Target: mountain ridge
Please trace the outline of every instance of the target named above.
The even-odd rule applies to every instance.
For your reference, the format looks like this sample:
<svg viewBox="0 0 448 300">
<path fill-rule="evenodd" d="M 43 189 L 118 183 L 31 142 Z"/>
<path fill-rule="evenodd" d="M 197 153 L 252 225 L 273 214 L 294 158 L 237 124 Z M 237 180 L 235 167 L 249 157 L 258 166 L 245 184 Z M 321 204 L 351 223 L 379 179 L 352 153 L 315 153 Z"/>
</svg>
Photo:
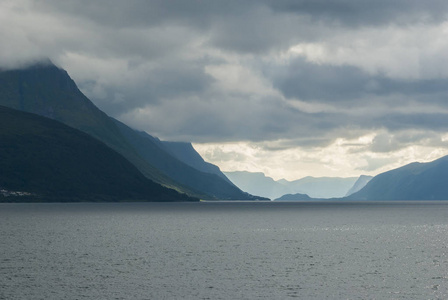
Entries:
<svg viewBox="0 0 448 300">
<path fill-rule="evenodd" d="M 20 111 L 0 106 L 0 191 L 0 202 L 74 202 L 82 201 L 109 202 L 132 201 L 199 201 L 157 184 L 144 177 L 129 161 L 103 143 L 83 132 L 51 119 L 34 114 Z"/>
<path fill-rule="evenodd" d="M 163 147 L 171 154 L 180 160 L 192 167 L 200 171 L 207 173 L 218 175 L 229 183 L 233 184 L 225 175 L 218 166 L 212 164 L 205 161 L 194 148 L 191 143 L 183 142 L 164 141 L 160 141 Z"/>
<path fill-rule="evenodd" d="M 205 198 L 209 195 L 213 195 L 217 198 L 226 199 L 253 200 L 257 198 L 242 191 L 238 188 L 219 177 L 218 175 L 210 173 L 207 174 L 196 169 L 175 158 L 169 153 L 163 150 L 163 144 L 157 139 L 145 132 L 140 131 L 136 131 L 127 126 L 123 123 L 116 120 L 115 121 L 122 133 L 136 150 L 138 154 L 155 167 L 163 172 L 172 179 L 189 187 L 195 194 L 199 194 L 201 198 Z M 214 190 L 219 190 L 222 192 L 218 195 L 214 195 Z"/>
<path fill-rule="evenodd" d="M 385 172 L 378 175 L 371 179 L 363 189 L 345 198 L 348 200 L 448 200 L 448 187 L 447 183 L 448 173 L 448 155 L 430 162 L 424 163 L 414 162 L 396 169 Z"/>
<path fill-rule="evenodd" d="M 350 189 L 345 196 L 349 196 L 357 192 L 367 185 L 367 184 L 373 177 L 374 176 L 361 175 L 360 176 L 358 179 Z"/>
<path fill-rule="evenodd" d="M 288 194 L 307 194 L 309 197 L 318 199 L 342 197 L 346 195 L 347 191 L 351 188 L 357 179 L 357 177 L 350 177 L 346 178 L 338 177 L 315 177 L 309 176 L 293 181 L 289 181 L 282 179 L 276 181 L 270 177 L 261 172 L 236 171 L 234 172 L 224 172 L 225 175 L 236 185 L 252 194 L 256 193 L 256 194 L 267 197 L 271 199 L 276 199 Z"/>
<path fill-rule="evenodd" d="M 231 199 L 252 200 L 258 198 L 242 191 L 219 176 L 202 172 L 184 163 L 155 144 L 150 146 L 158 153 L 165 152 L 162 156 L 167 159 L 164 163 L 168 166 L 174 165 L 183 170 L 184 177 L 177 176 L 175 180 L 169 176 L 173 174 L 171 167 L 170 173 L 166 170 L 161 170 L 141 154 L 150 150 L 137 150 L 133 144 L 117 125 L 116 120 L 108 116 L 94 105 L 77 87 L 66 71 L 59 68 L 49 62 L 30 66 L 26 69 L 14 70 L 4 70 L 0 72 L 0 104 L 15 109 L 38 114 L 58 121 L 85 132 L 98 139 L 122 155 L 133 164 L 148 178 L 160 184 L 203 199 Z M 150 144 L 146 140 L 142 139 L 143 143 Z M 128 127 L 129 132 L 134 130 Z M 207 191 L 201 190 L 206 187 Z M 195 181 L 190 179 L 195 177 Z"/>
</svg>

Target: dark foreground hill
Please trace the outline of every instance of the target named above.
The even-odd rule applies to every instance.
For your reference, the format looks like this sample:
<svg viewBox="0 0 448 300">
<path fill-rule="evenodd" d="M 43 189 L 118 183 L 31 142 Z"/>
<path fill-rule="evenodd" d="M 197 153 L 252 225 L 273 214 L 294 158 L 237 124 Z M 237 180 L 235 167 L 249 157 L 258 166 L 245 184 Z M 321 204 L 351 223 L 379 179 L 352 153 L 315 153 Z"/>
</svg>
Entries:
<svg viewBox="0 0 448 300">
<path fill-rule="evenodd" d="M 412 163 L 397 169 L 392 170 L 378 175 L 371 179 L 364 188 L 345 199 L 354 200 L 448 200 L 448 156 L 446 156 L 428 163 Z"/>
<path fill-rule="evenodd" d="M 38 201 L 36 202 L 63 201 L 198 201 L 155 183 L 145 177 L 127 160 L 101 142 L 86 134 L 56 121 L 36 115 L 15 110 L 0 105 L 0 201 L 5 202 Z"/>
<path fill-rule="evenodd" d="M 148 178 L 163 185 L 194 196 L 206 199 L 230 199 L 251 200 L 257 198 L 244 192 L 221 176 L 197 169 L 179 159 L 182 155 L 173 151 L 168 151 L 147 134 L 136 131 L 108 116 L 94 105 L 77 87 L 75 83 L 65 71 L 57 67 L 50 62 L 45 62 L 24 69 L 0 71 L 0 104 L 12 108 L 41 115 L 58 121 L 87 133 L 105 144 L 122 155 L 135 166 Z"/>
</svg>

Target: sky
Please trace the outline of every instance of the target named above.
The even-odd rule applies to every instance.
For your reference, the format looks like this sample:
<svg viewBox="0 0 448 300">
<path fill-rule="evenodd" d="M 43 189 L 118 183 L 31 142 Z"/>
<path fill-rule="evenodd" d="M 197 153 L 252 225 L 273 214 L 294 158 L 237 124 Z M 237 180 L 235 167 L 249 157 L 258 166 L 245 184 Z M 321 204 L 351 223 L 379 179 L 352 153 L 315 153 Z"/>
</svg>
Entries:
<svg viewBox="0 0 448 300">
<path fill-rule="evenodd" d="M 448 0 L 337 0 L 333 1 L 301 0 L 214 1 L 209 0 L 0 0 L 0 69 L 23 67 L 42 58 L 48 58 L 67 71 L 86 95 L 102 110 L 134 128 L 145 131 L 164 140 L 192 142 L 196 150 L 208 161 L 217 165 L 224 171 L 240 171 L 263 172 L 272 178 L 293 180 L 307 176 L 351 177 L 363 174 L 374 175 L 414 161 L 429 161 L 448 154 Z"/>
</svg>

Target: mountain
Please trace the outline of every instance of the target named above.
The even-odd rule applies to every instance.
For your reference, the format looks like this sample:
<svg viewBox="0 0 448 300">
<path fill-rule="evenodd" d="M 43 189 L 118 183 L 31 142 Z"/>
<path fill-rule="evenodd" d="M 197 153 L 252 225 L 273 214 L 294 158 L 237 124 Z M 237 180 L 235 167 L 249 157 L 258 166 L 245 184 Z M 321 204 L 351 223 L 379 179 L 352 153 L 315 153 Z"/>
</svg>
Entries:
<svg viewBox="0 0 448 300">
<path fill-rule="evenodd" d="M 75 83 L 64 70 L 57 67 L 50 62 L 45 62 L 19 70 L 6 70 L 0 71 L 0 104 L 12 108 L 41 115 L 58 121 L 87 133 L 97 139 L 101 141 L 122 155 L 133 164 L 148 178 L 163 185 L 191 195 L 205 199 L 230 199 L 251 200 L 258 198 L 242 191 L 219 175 L 201 171 L 181 161 L 158 142 L 148 134 L 136 131 L 124 124 L 108 116 L 94 105 L 77 87 Z"/>
<path fill-rule="evenodd" d="M 312 177 L 307 177 L 293 181 L 288 181 L 284 179 L 276 181 L 262 173 L 255 173 L 243 171 L 239 171 L 235 172 L 224 172 L 227 177 L 235 184 L 242 189 L 252 194 L 255 194 L 274 199 L 286 194 L 306 194 L 313 198 L 332 198 L 345 196 L 347 192 L 353 185 L 357 179 L 356 177 L 345 178 L 331 177 L 322 177 L 318 178 Z"/>
<path fill-rule="evenodd" d="M 74 82 L 64 70 L 58 68 L 50 62 L 46 61 L 20 70 L 14 70 L 0 71 L 0 105 L 27 112 L 33 113 L 59 121 L 69 126 L 83 131 L 96 138 L 127 158 L 131 162 L 147 177 L 162 184 L 175 186 L 175 183 L 162 173 L 142 159 L 122 135 L 112 119 L 99 109 L 85 96 L 79 90 Z"/>
<path fill-rule="evenodd" d="M 191 143 L 183 142 L 174 142 L 162 141 L 156 137 L 154 137 L 143 131 L 132 130 L 126 125 L 119 121 L 114 119 L 115 122 L 120 129 L 122 133 L 133 146 L 137 149 L 141 149 L 144 154 L 149 149 L 158 149 L 154 151 L 158 151 L 167 152 L 163 155 L 169 154 L 167 159 L 172 160 L 173 158 L 195 169 L 204 173 L 214 174 L 217 175 L 229 183 L 233 184 L 220 170 L 218 166 L 212 164 L 205 161 L 193 147 Z M 153 158 L 153 153 L 149 152 L 147 159 L 155 165 L 156 164 L 160 163 L 160 156 L 156 159 Z M 163 163 L 159 165 L 160 170 L 163 170 L 169 172 L 169 168 L 165 169 L 165 164 Z M 141 147 L 138 143 L 144 141 L 146 142 L 148 149 Z M 186 166 L 180 166 L 181 168 Z"/>
<path fill-rule="evenodd" d="M 0 202 L 31 202 L 98 201 L 199 201 L 150 181 L 142 175 L 136 167 L 119 154 L 101 142 L 87 134 L 56 121 L 30 113 L 23 112 L 0 106 Z"/>
<path fill-rule="evenodd" d="M 196 169 L 203 172 L 217 175 L 229 183 L 233 184 L 221 171 L 218 166 L 212 164 L 205 161 L 194 148 L 191 143 L 181 142 L 173 142 L 161 141 L 160 143 L 163 148 L 179 160 Z"/>
<path fill-rule="evenodd" d="M 281 182 L 294 191 L 308 195 L 312 198 L 331 198 L 344 197 L 349 189 L 353 186 L 357 179 L 357 177 L 339 178 L 341 177 L 313 177 L 309 176 L 298 180 L 292 181 L 288 181 L 284 180 Z"/>
<path fill-rule="evenodd" d="M 314 199 L 305 194 L 295 193 L 297 194 L 287 194 L 282 196 L 282 197 L 275 199 L 275 201 L 309 201 Z"/>
<path fill-rule="evenodd" d="M 224 172 L 225 175 L 236 185 L 240 188 L 252 194 L 260 195 L 266 197 L 270 199 L 274 199 L 279 197 L 285 194 L 295 192 L 287 186 L 283 185 L 271 178 L 264 175 L 264 173 L 260 172 L 234 171 L 236 172 Z"/>
<path fill-rule="evenodd" d="M 133 130 L 119 121 L 115 120 L 116 124 L 123 135 L 129 142 L 143 159 L 174 180 L 180 182 L 194 192 L 194 195 L 200 195 L 201 198 L 208 198 L 238 200 L 254 200 L 260 198 L 241 191 L 239 188 L 215 174 L 202 172 L 188 165 L 177 159 L 164 149 L 165 147 L 160 141 L 145 132 Z"/>
<path fill-rule="evenodd" d="M 361 175 L 352 187 L 347 193 L 346 196 L 349 196 L 357 192 L 363 188 L 373 177 L 374 176 Z"/>
<path fill-rule="evenodd" d="M 349 200 L 448 200 L 448 186 L 447 182 L 448 174 L 448 155 L 432 162 L 426 163 L 412 163 L 397 169 L 392 170 L 378 175 L 371 179 L 367 185 L 362 189 L 346 198 Z"/>
</svg>

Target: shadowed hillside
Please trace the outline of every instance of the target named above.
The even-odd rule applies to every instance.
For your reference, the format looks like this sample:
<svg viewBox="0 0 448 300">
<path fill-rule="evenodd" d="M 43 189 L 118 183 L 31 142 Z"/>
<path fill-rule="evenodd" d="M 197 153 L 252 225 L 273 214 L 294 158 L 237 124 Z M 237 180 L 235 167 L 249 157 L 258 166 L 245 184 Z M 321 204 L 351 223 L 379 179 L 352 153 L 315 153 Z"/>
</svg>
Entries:
<svg viewBox="0 0 448 300">
<path fill-rule="evenodd" d="M 378 175 L 371 179 L 364 188 L 348 197 L 349 200 L 448 200 L 448 155 L 432 162 L 426 163 L 412 163 L 397 169 L 392 170 Z"/>
<path fill-rule="evenodd" d="M 116 201 L 194 201 L 194 199 L 170 189 L 165 188 L 151 181 L 145 177 L 130 163 L 124 158 L 101 142 L 82 132 L 50 119 L 0 106 L 0 187 L 2 191 L 0 197 L 2 201 Z M 14 192 L 20 192 L 14 196 Z"/>
<path fill-rule="evenodd" d="M 11 108 L 34 113 L 53 119 L 85 132 L 101 141 L 122 155 L 133 164 L 148 178 L 163 185 L 194 196 L 206 199 L 231 199 L 250 200 L 258 198 L 242 191 L 227 180 L 218 175 L 200 171 L 178 159 L 179 153 L 174 155 L 156 143 L 151 136 L 134 130 L 108 116 L 100 110 L 86 97 L 79 90 L 74 82 L 65 71 L 56 67 L 50 62 L 46 62 L 21 70 L 0 71 L 0 104 Z"/>
</svg>

